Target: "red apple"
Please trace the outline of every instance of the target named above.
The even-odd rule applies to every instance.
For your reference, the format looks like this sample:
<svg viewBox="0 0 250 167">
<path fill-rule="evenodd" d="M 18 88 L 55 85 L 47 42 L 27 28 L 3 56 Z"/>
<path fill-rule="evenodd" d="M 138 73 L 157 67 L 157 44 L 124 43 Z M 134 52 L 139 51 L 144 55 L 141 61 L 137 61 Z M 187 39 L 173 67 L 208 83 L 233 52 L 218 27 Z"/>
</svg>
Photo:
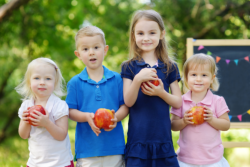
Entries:
<svg viewBox="0 0 250 167">
<path fill-rule="evenodd" d="M 156 86 L 160 85 L 159 84 L 159 80 L 152 80 L 148 81 L 150 82 Z M 142 83 L 146 83 L 146 85 L 150 87 L 146 82 L 144 82 Z M 158 78 L 158 77 L 157 76 L 157 78 Z M 141 84 L 141 86 L 142 86 L 142 85 Z"/>
<path fill-rule="evenodd" d="M 188 113 L 192 113 L 192 116 L 190 116 L 194 118 L 190 121 L 194 123 L 193 125 L 199 125 L 203 123 L 204 123 L 204 112 L 205 114 L 204 109 L 206 109 L 202 106 L 196 106 L 192 107 L 190 112 Z"/>
<path fill-rule="evenodd" d="M 44 115 L 46 115 L 46 113 L 44 109 L 41 105 L 34 105 L 36 106 L 28 107 L 27 111 L 28 110 L 29 115 L 26 117 L 30 118 L 34 118 L 35 117 L 31 116 L 32 113 L 37 114 L 34 112 L 35 110 L 38 111 Z M 37 125 L 33 125 L 32 121 L 29 119 L 29 124 L 34 126 L 35 126 Z"/>
<path fill-rule="evenodd" d="M 109 129 L 109 126 L 114 124 L 113 123 L 113 122 L 110 120 L 114 118 L 114 115 L 111 110 L 103 108 L 98 109 L 95 113 L 94 120 L 95 125 L 99 128 L 101 129 L 101 128 L 105 129 Z"/>
</svg>

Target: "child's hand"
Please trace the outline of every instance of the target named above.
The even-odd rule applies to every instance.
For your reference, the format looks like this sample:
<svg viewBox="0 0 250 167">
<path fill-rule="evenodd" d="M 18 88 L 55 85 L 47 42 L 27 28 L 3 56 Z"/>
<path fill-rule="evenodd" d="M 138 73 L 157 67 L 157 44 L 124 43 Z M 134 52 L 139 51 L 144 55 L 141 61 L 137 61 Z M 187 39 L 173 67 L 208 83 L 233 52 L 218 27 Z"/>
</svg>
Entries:
<svg viewBox="0 0 250 167">
<path fill-rule="evenodd" d="M 204 110 L 206 114 L 204 114 L 204 120 L 208 122 L 211 122 L 213 118 L 213 113 L 210 108 L 209 108 L 205 106 L 204 105 L 205 110 Z"/>
<path fill-rule="evenodd" d="M 193 113 L 188 113 L 191 111 L 189 110 L 188 110 L 184 113 L 183 120 L 186 125 L 191 124 L 195 124 L 189 120 L 192 120 L 193 119 L 192 114 Z"/>
<path fill-rule="evenodd" d="M 100 136 L 99 135 L 101 132 L 101 130 L 97 127 L 96 126 L 94 123 L 94 113 L 87 113 L 87 119 L 90 126 L 93 131 L 96 135 L 96 136 Z"/>
<path fill-rule="evenodd" d="M 109 126 L 109 129 L 103 129 L 106 131 L 110 131 L 114 129 L 117 125 L 117 119 L 115 113 L 115 111 L 113 110 L 110 111 L 114 114 L 114 119 L 111 119 L 111 120 L 114 124 Z"/>
<path fill-rule="evenodd" d="M 22 115 L 22 121 L 23 121 L 28 124 L 29 124 L 29 118 L 27 116 L 29 115 L 28 110 L 24 110 L 24 111 Z"/>
<path fill-rule="evenodd" d="M 49 114 L 47 110 L 45 109 L 44 108 L 46 115 L 44 115 L 40 112 L 36 110 L 33 112 L 35 113 L 31 113 L 31 116 L 35 118 L 30 118 L 31 122 L 32 120 L 33 125 L 44 127 L 47 127 L 45 126 L 49 125 L 49 120 L 50 122 L 49 118 Z"/>
<path fill-rule="evenodd" d="M 139 80 L 140 81 L 142 82 L 140 83 L 145 82 L 151 80 L 155 80 L 157 77 L 156 71 L 157 72 L 155 68 L 143 68 L 136 76 Z"/>
<path fill-rule="evenodd" d="M 152 83 L 149 81 L 145 82 L 147 83 L 142 83 L 142 84 L 141 88 L 143 93 L 150 96 L 159 96 L 159 95 L 163 90 L 164 92 L 164 87 L 163 83 L 161 79 L 157 78 L 159 82 L 159 84 L 160 85 L 156 86 Z"/>
</svg>

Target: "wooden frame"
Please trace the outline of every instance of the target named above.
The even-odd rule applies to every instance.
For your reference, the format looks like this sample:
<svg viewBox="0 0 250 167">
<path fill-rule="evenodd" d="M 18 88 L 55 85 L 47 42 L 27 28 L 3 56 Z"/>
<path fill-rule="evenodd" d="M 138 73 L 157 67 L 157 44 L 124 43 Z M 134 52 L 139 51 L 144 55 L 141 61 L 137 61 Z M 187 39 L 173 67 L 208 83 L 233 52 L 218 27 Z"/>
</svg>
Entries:
<svg viewBox="0 0 250 167">
<path fill-rule="evenodd" d="M 187 51 L 186 58 L 187 58 L 191 57 L 194 53 L 193 47 L 202 45 L 205 46 L 250 46 L 250 40 L 248 39 L 208 39 L 199 39 L 195 40 L 192 38 L 187 38 Z M 223 146 L 226 148 L 241 147 L 250 147 L 250 142 L 223 142 Z M 242 122 L 238 122 L 240 123 L 231 123 L 230 125 L 230 129 L 242 129 L 240 128 L 250 129 L 250 123 Z"/>
</svg>

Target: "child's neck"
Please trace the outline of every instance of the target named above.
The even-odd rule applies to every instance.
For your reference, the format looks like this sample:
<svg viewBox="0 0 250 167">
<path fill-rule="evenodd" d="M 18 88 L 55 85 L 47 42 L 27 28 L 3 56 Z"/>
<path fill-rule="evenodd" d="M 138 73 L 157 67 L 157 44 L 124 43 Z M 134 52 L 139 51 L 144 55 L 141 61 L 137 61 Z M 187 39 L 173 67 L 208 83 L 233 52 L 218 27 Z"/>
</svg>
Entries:
<svg viewBox="0 0 250 167">
<path fill-rule="evenodd" d="M 102 80 L 104 74 L 104 70 L 102 66 L 100 66 L 102 67 L 95 70 L 92 70 L 88 68 L 87 69 L 88 76 L 93 80 L 97 82 L 100 82 L 98 81 Z"/>
<path fill-rule="evenodd" d="M 207 91 L 201 92 L 195 92 L 191 91 L 191 96 L 192 102 L 193 100 L 196 104 L 202 101 L 205 97 L 207 93 Z"/>
<path fill-rule="evenodd" d="M 42 105 L 45 109 L 48 99 L 50 98 L 48 97 L 35 97 L 34 102 L 35 105 Z"/>
<path fill-rule="evenodd" d="M 150 65 L 151 67 L 155 65 L 158 61 L 158 59 L 156 55 L 154 53 L 150 52 L 145 52 L 147 53 L 142 53 L 142 57 L 145 62 L 146 63 Z"/>
</svg>

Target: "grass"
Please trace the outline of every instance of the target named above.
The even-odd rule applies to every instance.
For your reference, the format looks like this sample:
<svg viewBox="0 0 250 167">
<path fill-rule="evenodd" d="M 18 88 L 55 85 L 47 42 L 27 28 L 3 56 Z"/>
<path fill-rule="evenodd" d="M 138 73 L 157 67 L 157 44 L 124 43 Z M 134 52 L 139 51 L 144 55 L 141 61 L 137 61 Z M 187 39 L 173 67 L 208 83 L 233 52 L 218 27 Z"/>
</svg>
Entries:
<svg viewBox="0 0 250 167">
<path fill-rule="evenodd" d="M 29 155 L 28 148 L 28 141 L 22 139 L 18 136 L 15 137 L 7 139 L 2 143 L 0 145 L 0 167 L 26 167 L 26 163 L 28 159 Z M 224 156 L 228 161 L 231 167 L 250 167 L 250 148 L 225 148 Z M 222 140 L 225 141 L 250 141 L 250 129 L 239 129 L 235 130 L 230 130 L 226 132 L 222 132 Z M 69 121 L 69 131 L 68 131 L 70 139 L 72 152 L 74 155 L 75 127 L 76 123 L 72 121 Z M 179 136 L 179 132 L 172 132 L 174 145 L 176 151 L 178 148 L 178 146 L 176 142 L 177 141 Z M 124 133 L 127 134 L 127 124 L 128 118 L 126 118 L 123 122 L 124 129 Z M 125 141 L 126 139 L 126 134 L 125 136 Z"/>
</svg>

